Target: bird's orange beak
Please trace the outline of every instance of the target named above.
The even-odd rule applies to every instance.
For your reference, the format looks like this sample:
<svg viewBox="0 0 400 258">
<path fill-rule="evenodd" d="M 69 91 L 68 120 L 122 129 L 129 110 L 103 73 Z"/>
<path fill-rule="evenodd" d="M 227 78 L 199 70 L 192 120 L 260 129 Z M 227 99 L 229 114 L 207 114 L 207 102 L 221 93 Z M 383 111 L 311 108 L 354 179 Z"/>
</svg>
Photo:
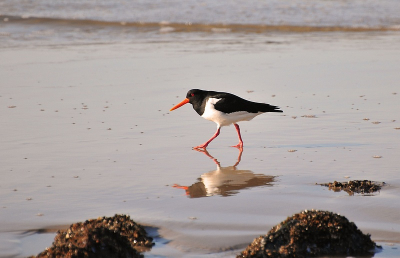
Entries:
<svg viewBox="0 0 400 258">
<path fill-rule="evenodd" d="M 189 99 L 187 98 L 185 99 L 181 102 L 169 110 L 172 111 L 188 103 L 189 103 Z"/>
</svg>

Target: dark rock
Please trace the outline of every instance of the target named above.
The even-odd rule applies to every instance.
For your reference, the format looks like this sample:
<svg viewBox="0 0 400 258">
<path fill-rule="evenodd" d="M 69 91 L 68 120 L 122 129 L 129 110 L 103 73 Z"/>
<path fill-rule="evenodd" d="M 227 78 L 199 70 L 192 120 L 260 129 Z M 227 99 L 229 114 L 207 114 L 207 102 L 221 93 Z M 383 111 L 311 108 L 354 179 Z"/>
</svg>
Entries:
<svg viewBox="0 0 400 258">
<path fill-rule="evenodd" d="M 141 251 L 150 249 L 154 244 L 152 238 L 147 236 L 147 234 L 143 227 L 131 220 L 129 216 L 123 215 L 116 215 L 113 217 L 103 217 L 73 224 L 65 231 L 58 231 L 52 246 L 39 254 L 35 257 L 86 257 L 91 258 L 97 257 L 101 258 L 112 257 L 120 257 L 129 258 L 144 257 L 139 253 L 137 249 Z"/>
<path fill-rule="evenodd" d="M 350 222 L 343 216 L 325 211 L 306 210 L 302 212 L 295 214 L 271 229 L 267 235 L 256 238 L 237 258 L 244 258 L 287 257 L 300 258 L 325 255 L 366 255 L 372 257 L 376 244 L 370 239 L 370 235 L 366 235 L 361 232 L 354 223 Z"/>
</svg>

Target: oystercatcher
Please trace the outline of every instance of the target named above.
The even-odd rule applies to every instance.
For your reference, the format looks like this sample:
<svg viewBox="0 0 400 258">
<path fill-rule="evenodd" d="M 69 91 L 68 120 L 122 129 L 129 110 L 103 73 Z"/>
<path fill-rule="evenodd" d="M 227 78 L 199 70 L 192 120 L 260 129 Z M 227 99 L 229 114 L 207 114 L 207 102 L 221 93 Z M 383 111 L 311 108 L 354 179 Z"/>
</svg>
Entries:
<svg viewBox="0 0 400 258">
<path fill-rule="evenodd" d="M 236 122 L 245 121 L 249 121 L 258 115 L 267 112 L 283 112 L 279 107 L 263 103 L 258 103 L 249 101 L 232 94 L 223 92 L 208 91 L 197 89 L 192 89 L 188 91 L 185 99 L 174 107 L 170 109 L 170 111 L 174 110 L 188 103 L 192 104 L 193 108 L 199 115 L 208 120 L 215 122 L 217 125 L 217 131 L 208 141 L 198 146 L 194 147 L 194 149 L 205 149 L 209 144 L 213 140 L 219 135 L 221 126 L 234 125 L 238 134 L 239 139 L 239 143 L 231 147 L 242 148 L 243 146 L 243 142 L 242 140 L 239 126 Z"/>
</svg>

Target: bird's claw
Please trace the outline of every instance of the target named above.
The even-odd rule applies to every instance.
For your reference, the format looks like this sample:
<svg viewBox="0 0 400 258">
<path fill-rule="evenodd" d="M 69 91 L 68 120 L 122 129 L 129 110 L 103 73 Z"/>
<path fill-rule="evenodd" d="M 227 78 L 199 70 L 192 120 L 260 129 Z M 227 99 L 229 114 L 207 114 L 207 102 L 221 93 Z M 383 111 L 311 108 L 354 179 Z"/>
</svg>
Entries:
<svg viewBox="0 0 400 258">
<path fill-rule="evenodd" d="M 234 147 L 238 149 L 243 149 L 243 145 L 244 144 L 240 143 L 239 144 L 232 146 L 229 147 Z"/>
<path fill-rule="evenodd" d="M 197 146 L 192 148 L 192 149 L 197 150 L 206 150 L 207 145 L 201 145 Z"/>
</svg>

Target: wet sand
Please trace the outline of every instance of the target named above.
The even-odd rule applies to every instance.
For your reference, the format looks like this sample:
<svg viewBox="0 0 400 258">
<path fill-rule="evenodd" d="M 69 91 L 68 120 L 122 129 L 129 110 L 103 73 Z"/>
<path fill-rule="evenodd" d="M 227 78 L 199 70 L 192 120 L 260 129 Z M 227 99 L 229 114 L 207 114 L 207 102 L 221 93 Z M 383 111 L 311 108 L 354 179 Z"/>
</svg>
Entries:
<svg viewBox="0 0 400 258">
<path fill-rule="evenodd" d="M 216 38 L 201 34 L 194 40 L 177 35 L 175 40 L 121 44 L 18 47 L 0 49 L 0 97 L 1 135 L 0 146 L 2 177 L 0 185 L 0 257 L 20 257 L 36 254 L 51 244 L 54 233 L 32 235 L 28 230 L 59 227 L 87 219 L 123 213 L 140 223 L 153 226 L 156 245 L 146 256 L 180 257 L 184 256 L 229 257 L 244 249 L 251 241 L 291 215 L 305 209 L 320 209 L 340 213 L 383 246 L 383 251 L 374 257 L 398 257 L 400 253 L 399 161 L 400 113 L 399 67 L 400 63 L 400 37 L 397 32 L 357 33 L 329 33 L 245 35 L 220 34 Z M 241 125 L 245 147 L 234 175 L 235 185 L 230 195 L 221 194 L 228 184 L 211 157 L 190 149 L 209 138 L 215 132 L 215 124 L 201 119 L 189 105 L 169 113 L 170 108 L 179 102 L 191 88 L 227 91 L 251 100 L 280 106 L 284 114 L 265 114 Z M 210 144 L 207 152 L 224 167 L 232 167 L 238 162 L 238 149 L 227 147 L 238 143 L 234 127 L 223 127 L 219 137 Z M 336 193 L 314 183 L 365 179 L 388 183 L 374 196 L 350 195 L 344 192 Z M 192 199 L 185 190 L 173 186 L 191 186 L 206 179 L 215 190 Z M 261 176 L 272 179 L 264 184 L 248 186 L 248 179 Z"/>
</svg>

